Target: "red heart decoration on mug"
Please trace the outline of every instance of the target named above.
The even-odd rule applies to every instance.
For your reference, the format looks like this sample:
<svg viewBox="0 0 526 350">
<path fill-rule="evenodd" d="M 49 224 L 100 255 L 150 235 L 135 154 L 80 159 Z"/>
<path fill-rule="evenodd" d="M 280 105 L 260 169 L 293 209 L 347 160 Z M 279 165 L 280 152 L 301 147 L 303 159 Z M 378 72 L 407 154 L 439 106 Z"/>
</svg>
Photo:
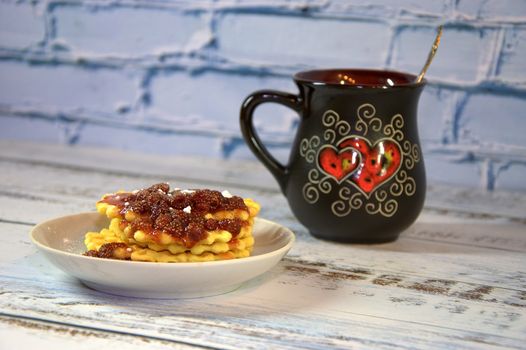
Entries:
<svg viewBox="0 0 526 350">
<path fill-rule="evenodd" d="M 357 168 L 360 164 L 360 155 L 358 151 L 352 148 L 347 148 L 339 149 L 333 146 L 327 145 L 321 148 L 318 154 L 318 164 L 321 170 L 328 175 L 334 178 L 337 182 L 341 182 L 351 175 Z"/>
<path fill-rule="evenodd" d="M 352 177 L 352 181 L 364 192 L 368 194 L 375 190 L 379 186 L 391 178 L 399 169 L 401 165 L 402 155 L 399 144 L 389 139 L 384 139 L 378 140 L 372 147 L 369 140 L 359 137 L 351 137 L 343 140 L 339 143 L 338 148 L 346 150 L 350 148 L 356 149 L 361 154 L 361 163 L 358 169 Z"/>
</svg>

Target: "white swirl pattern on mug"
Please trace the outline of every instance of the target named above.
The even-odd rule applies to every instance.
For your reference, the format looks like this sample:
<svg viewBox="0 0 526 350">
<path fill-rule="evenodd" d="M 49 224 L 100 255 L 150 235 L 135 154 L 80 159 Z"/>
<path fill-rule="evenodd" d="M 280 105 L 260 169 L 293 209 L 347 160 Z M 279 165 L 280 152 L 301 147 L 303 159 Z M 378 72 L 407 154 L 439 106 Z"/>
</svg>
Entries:
<svg viewBox="0 0 526 350">
<path fill-rule="evenodd" d="M 339 200 L 334 201 L 331 206 L 331 209 L 334 215 L 341 217 L 348 215 L 353 209 L 360 209 L 363 204 L 363 200 L 360 192 L 353 193 L 349 187 L 342 187 L 339 191 Z"/>
<path fill-rule="evenodd" d="M 391 198 L 392 199 L 387 200 L 388 196 L 387 191 L 383 190 L 375 192 L 376 201 L 369 201 L 365 206 L 366 212 L 372 215 L 379 214 L 386 217 L 390 217 L 394 215 L 398 208 L 398 203 L 395 199 Z"/>
<path fill-rule="evenodd" d="M 394 139 L 400 142 L 404 139 L 404 137 L 403 133 L 400 129 L 404 126 L 404 122 L 403 118 L 401 114 L 397 114 L 392 117 L 391 122 L 390 124 L 386 124 L 383 130 L 384 135 L 385 135 Z"/>
<path fill-rule="evenodd" d="M 317 149 L 321 142 L 319 137 L 315 135 L 316 136 L 313 136 L 309 139 L 303 139 L 300 143 L 300 155 L 304 157 L 310 163 L 314 162 L 316 158 L 317 150 Z"/>
<path fill-rule="evenodd" d="M 325 176 L 321 179 L 321 173 L 316 169 L 311 169 L 308 174 L 308 181 L 303 187 L 303 197 L 307 202 L 312 204 L 317 202 L 319 198 L 319 192 L 326 194 L 330 193 L 332 189 L 332 185 L 329 176 Z"/>
<path fill-rule="evenodd" d="M 371 104 L 367 103 L 361 105 L 357 110 L 357 116 L 358 118 L 356 122 L 355 129 L 358 131 L 363 131 L 363 135 L 366 136 L 368 133 L 370 125 L 373 131 L 380 131 L 382 123 L 381 119 L 375 116 L 376 112 L 376 108 Z"/>
<path fill-rule="evenodd" d="M 408 175 L 407 171 L 413 169 L 416 163 L 421 161 L 419 146 L 406 139 L 403 132 L 404 120 L 402 114 L 394 114 L 389 123 L 383 126 L 382 119 L 376 115 L 376 109 L 371 103 L 365 103 L 358 107 L 354 129 L 363 135 L 355 135 L 362 138 L 368 134 L 370 130 L 384 133 L 379 139 L 388 138 L 400 145 L 403 158 L 397 173 L 386 181 L 393 181 L 387 188 L 383 189 L 381 184 L 370 193 L 366 194 L 352 181 L 348 180 L 343 183 L 349 186 L 340 187 L 338 191 L 338 198 L 331 205 L 331 211 L 335 216 L 343 217 L 355 210 L 363 209 L 370 215 L 381 215 L 385 217 L 392 217 L 398 211 L 398 202 L 396 198 L 404 195 L 410 197 L 416 193 L 416 183 L 414 178 Z M 322 177 L 322 173 L 317 167 L 308 172 L 307 181 L 303 187 L 303 196 L 307 203 L 314 204 L 319 200 L 321 194 L 328 194 L 332 191 L 334 179 L 329 176 Z M 323 134 L 324 140 L 329 144 L 335 144 L 338 138 L 349 137 L 352 127 L 347 121 L 341 120 L 339 114 L 333 110 L 327 110 L 322 117 L 322 124 L 326 128 Z M 300 154 L 309 163 L 317 163 L 316 156 L 322 140 L 315 135 L 309 138 L 303 138 L 300 143 Z M 352 188 L 358 190 L 353 193 Z"/>
</svg>

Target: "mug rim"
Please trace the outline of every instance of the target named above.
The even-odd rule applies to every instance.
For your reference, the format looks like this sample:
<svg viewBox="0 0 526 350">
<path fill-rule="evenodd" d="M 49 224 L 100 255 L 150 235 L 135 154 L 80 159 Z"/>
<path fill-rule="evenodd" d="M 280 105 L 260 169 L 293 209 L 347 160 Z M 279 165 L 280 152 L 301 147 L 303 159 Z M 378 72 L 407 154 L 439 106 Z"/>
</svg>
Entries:
<svg viewBox="0 0 526 350">
<path fill-rule="evenodd" d="M 365 88 L 378 89 L 391 89 L 423 86 L 428 82 L 425 78 L 416 83 L 417 75 L 401 71 L 394 70 L 378 69 L 346 68 L 331 68 L 329 69 L 316 69 L 301 71 L 294 74 L 293 79 L 298 83 L 308 84 L 318 86 L 326 86 L 349 89 L 361 89 Z M 328 81 L 320 79 L 309 78 L 309 75 L 324 74 L 332 74 L 330 73 L 353 74 L 366 74 L 387 77 L 395 77 L 406 79 L 408 82 L 392 84 L 370 84 L 366 83 L 348 84 L 340 84 L 334 81 Z"/>
</svg>

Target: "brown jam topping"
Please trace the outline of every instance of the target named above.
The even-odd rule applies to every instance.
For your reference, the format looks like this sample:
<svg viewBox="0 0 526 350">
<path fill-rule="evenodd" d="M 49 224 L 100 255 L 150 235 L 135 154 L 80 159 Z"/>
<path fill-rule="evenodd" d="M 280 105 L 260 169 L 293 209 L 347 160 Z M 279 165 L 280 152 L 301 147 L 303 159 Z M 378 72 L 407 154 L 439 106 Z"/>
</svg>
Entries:
<svg viewBox="0 0 526 350">
<path fill-rule="evenodd" d="M 122 216 L 128 211 L 132 211 L 140 217 L 132 223 L 132 231 L 141 230 L 155 237 L 164 232 L 176 238 L 187 247 L 192 247 L 199 241 L 207 237 L 206 231 L 219 229 L 229 231 L 234 237 L 238 235 L 245 222 L 239 219 L 230 219 L 218 220 L 205 218 L 205 214 L 238 209 L 249 211 L 242 198 L 237 196 L 225 197 L 221 192 L 207 189 L 201 190 L 170 190 L 169 184 L 161 183 L 142 190 L 130 193 L 118 193 L 105 196 L 101 201 L 118 207 Z"/>
<path fill-rule="evenodd" d="M 94 250 L 87 251 L 84 255 L 92 257 L 104 258 L 109 259 L 114 259 L 129 260 L 130 258 L 131 251 L 127 251 L 128 247 L 126 243 L 119 243 L 113 242 L 115 243 L 106 243 L 101 246 L 98 251 Z"/>
</svg>

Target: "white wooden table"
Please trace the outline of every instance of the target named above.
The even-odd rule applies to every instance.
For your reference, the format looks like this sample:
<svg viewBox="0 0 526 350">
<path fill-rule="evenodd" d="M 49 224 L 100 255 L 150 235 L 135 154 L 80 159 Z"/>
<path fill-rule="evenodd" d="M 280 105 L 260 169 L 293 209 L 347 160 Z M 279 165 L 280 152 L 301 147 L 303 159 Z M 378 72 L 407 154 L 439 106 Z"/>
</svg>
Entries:
<svg viewBox="0 0 526 350">
<path fill-rule="evenodd" d="M 258 163 L 136 155 L 113 151 L 0 141 L 0 349 L 106 349 L 111 347 L 115 349 L 242 349 L 255 348 L 362 349 L 421 348 L 429 349 L 526 348 L 526 194 L 490 193 L 436 186 L 429 188 L 426 206 L 419 220 L 394 243 L 375 245 L 345 245 L 315 240 L 294 218 L 273 180 Z M 260 216 L 288 226 L 297 234 L 297 241 L 287 257 L 274 269 L 231 293 L 215 297 L 186 300 L 149 300 L 111 296 L 89 289 L 48 263 L 29 242 L 28 233 L 32 225 L 46 219 L 93 209 L 101 194 L 119 189 L 134 189 L 165 180 L 179 187 L 204 187 L 229 190 L 234 193 L 255 198 L 263 205 Z"/>
</svg>

